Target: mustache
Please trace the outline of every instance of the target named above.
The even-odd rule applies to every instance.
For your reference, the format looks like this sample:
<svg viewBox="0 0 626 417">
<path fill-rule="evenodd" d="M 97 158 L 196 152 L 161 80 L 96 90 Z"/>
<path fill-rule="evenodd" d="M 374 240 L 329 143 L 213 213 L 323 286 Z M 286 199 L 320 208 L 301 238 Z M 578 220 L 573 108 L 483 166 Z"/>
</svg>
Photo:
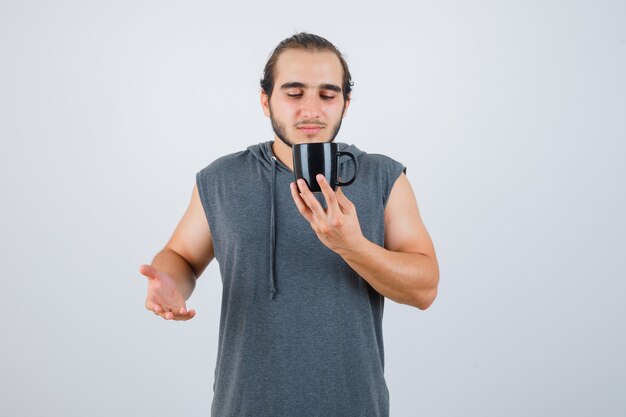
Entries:
<svg viewBox="0 0 626 417">
<path fill-rule="evenodd" d="M 304 120 L 299 122 L 298 122 L 293 126 L 297 128 L 304 125 L 309 126 L 325 127 L 327 125 L 318 121 L 313 120 L 309 121 L 310 120 Z"/>
</svg>

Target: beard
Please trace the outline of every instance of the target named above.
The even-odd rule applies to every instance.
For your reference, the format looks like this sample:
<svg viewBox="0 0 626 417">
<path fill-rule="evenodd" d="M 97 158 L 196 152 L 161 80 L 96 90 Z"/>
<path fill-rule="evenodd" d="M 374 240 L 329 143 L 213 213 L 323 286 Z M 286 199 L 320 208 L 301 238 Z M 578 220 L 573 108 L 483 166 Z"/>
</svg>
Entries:
<svg viewBox="0 0 626 417">
<path fill-rule="evenodd" d="M 295 143 L 287 137 L 286 129 L 285 125 L 273 117 L 273 113 L 270 105 L 270 117 L 272 128 L 277 137 L 284 143 L 291 148 Z M 345 104 L 341 117 L 335 126 L 332 128 L 330 140 L 327 142 L 333 142 L 338 133 L 340 129 L 343 118 L 343 114 L 345 110 Z"/>
</svg>

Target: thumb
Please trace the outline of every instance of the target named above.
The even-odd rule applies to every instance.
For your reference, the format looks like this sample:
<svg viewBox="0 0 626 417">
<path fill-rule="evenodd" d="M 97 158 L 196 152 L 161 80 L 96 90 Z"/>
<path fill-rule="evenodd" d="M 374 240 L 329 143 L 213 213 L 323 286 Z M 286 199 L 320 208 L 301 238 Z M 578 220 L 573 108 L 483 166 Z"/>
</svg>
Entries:
<svg viewBox="0 0 626 417">
<path fill-rule="evenodd" d="M 149 279 L 153 280 L 158 278 L 159 272 L 157 269 L 150 265 L 148 265 L 144 264 L 139 267 L 139 272 L 143 275 Z"/>
</svg>

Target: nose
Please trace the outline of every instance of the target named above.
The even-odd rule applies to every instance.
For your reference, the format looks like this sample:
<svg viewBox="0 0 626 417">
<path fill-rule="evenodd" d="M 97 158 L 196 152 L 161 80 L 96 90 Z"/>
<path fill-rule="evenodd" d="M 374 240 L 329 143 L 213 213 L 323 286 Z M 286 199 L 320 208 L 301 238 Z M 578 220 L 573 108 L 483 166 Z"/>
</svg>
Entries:
<svg viewBox="0 0 626 417">
<path fill-rule="evenodd" d="M 315 119 L 320 117 L 321 111 L 320 109 L 321 99 L 312 94 L 307 94 L 301 101 L 301 108 L 300 112 L 302 117 L 308 119 Z"/>
</svg>

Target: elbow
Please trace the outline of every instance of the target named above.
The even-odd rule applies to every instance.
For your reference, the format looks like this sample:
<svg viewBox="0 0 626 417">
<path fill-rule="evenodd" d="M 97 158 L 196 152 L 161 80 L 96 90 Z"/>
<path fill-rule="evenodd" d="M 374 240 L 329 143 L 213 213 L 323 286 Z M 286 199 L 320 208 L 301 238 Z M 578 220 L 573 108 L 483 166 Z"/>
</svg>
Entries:
<svg viewBox="0 0 626 417">
<path fill-rule="evenodd" d="M 412 305 L 421 310 L 426 310 L 432 305 L 435 300 L 437 296 L 437 289 L 436 288 L 426 291 L 422 291 L 416 296 L 414 301 Z"/>
<path fill-rule="evenodd" d="M 428 288 L 424 288 L 420 289 L 414 293 L 413 299 L 411 305 L 421 310 L 426 310 L 432 305 L 436 298 L 438 293 L 439 275 L 437 270 L 434 276 L 433 282 Z"/>
<path fill-rule="evenodd" d="M 422 288 L 414 293 L 413 301 L 412 305 L 421 310 L 425 310 L 429 308 L 433 303 L 437 297 L 439 280 L 439 270 L 437 262 L 435 260 L 434 264 L 434 268 L 430 281 L 429 285 L 426 286 L 426 288 Z"/>
</svg>

